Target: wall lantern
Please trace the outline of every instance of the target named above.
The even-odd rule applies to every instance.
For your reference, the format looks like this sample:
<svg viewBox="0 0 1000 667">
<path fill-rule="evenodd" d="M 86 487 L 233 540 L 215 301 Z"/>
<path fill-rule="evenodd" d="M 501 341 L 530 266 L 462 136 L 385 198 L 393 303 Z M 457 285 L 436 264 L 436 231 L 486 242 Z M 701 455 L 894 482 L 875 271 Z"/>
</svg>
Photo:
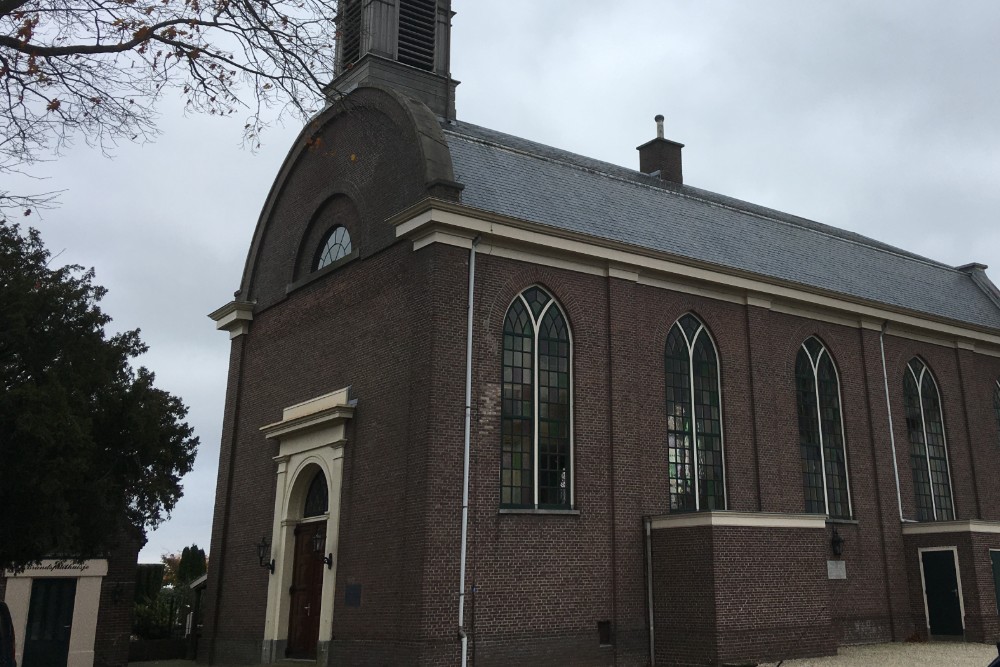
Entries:
<svg viewBox="0 0 1000 667">
<path fill-rule="evenodd" d="M 839 557 L 842 555 L 843 551 L 844 538 L 839 533 L 835 526 L 832 532 L 831 545 L 832 551 L 835 556 Z"/>
<path fill-rule="evenodd" d="M 275 570 L 275 562 L 273 558 L 269 560 L 270 552 L 270 545 L 265 536 L 262 536 L 261 541 L 256 546 L 259 563 L 260 566 L 268 569 L 271 575 Z"/>
<path fill-rule="evenodd" d="M 316 532 L 312 540 L 314 552 L 321 554 L 325 547 L 326 538 L 325 533 L 322 528 Z M 325 556 L 323 556 L 323 562 L 327 567 L 327 569 L 332 569 L 333 560 L 332 553 L 329 553 Z"/>
</svg>

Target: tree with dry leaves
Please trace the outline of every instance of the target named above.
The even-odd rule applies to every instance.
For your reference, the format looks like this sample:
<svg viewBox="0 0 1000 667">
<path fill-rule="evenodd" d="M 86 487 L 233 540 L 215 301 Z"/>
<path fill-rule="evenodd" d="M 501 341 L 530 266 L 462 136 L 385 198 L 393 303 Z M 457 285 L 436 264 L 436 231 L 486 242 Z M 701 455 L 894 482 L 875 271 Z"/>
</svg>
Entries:
<svg viewBox="0 0 1000 667">
<path fill-rule="evenodd" d="M 245 114 L 244 141 L 254 148 L 269 118 L 291 113 L 305 119 L 321 106 L 324 86 L 332 81 L 337 0 L 0 0 L 0 175 L 31 172 L 33 164 L 57 154 L 78 138 L 107 154 L 121 141 L 144 142 L 156 136 L 156 102 L 172 91 L 183 95 L 188 109 L 215 115 Z M 0 213 L 50 204 L 54 193 L 16 194 L 0 188 Z"/>
</svg>

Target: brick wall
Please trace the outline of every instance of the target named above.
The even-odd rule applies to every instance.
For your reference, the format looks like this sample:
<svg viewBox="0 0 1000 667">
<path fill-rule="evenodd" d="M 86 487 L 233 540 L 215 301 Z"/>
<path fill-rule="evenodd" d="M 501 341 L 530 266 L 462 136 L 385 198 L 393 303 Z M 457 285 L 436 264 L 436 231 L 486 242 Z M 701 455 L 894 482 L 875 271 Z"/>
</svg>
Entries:
<svg viewBox="0 0 1000 667">
<path fill-rule="evenodd" d="M 651 537 L 653 577 L 656 661 L 661 664 L 705 665 L 718 663 L 717 618 L 715 568 L 712 562 L 713 550 L 711 527 L 654 530 Z"/>
<path fill-rule="evenodd" d="M 676 665 L 741 664 L 835 653 L 836 643 L 832 631 L 826 575 L 825 532 L 811 529 L 724 527 L 704 527 L 653 529 L 652 536 L 655 634 L 657 663 Z"/>
<path fill-rule="evenodd" d="M 129 642 L 132 630 L 132 621 L 134 605 L 135 583 L 138 553 L 145 542 L 143 537 L 129 531 L 122 538 L 119 544 L 108 555 L 108 573 L 102 580 L 94 650 L 94 667 L 125 667 L 128 663 Z"/>
<path fill-rule="evenodd" d="M 422 659 L 412 648 L 420 636 L 424 611 L 421 573 L 425 557 L 428 514 L 426 476 L 432 473 L 430 406 L 437 400 L 431 353 L 435 343 L 435 303 L 428 276 L 445 276 L 430 256 L 412 257 L 407 244 L 396 243 L 393 229 L 381 221 L 422 194 L 427 186 L 410 113 L 380 91 L 363 91 L 347 114 L 330 111 L 312 127 L 311 149 L 293 150 L 274 187 L 253 242 L 240 299 L 257 301 L 251 333 L 233 340 L 206 602 L 206 629 L 199 656 L 202 661 L 248 663 L 260 661 L 268 573 L 258 565 L 254 545 L 270 532 L 274 498 L 276 445 L 259 434 L 259 426 L 279 420 L 283 407 L 350 385 L 359 406 L 349 426 L 345 460 L 332 655 L 387 652 L 397 665 Z M 335 223 L 348 227 L 358 258 L 286 294 L 315 250 L 308 245 Z M 343 600 L 346 584 L 362 586 L 362 606 L 346 607 Z"/>
<path fill-rule="evenodd" d="M 642 517 L 667 513 L 663 353 L 668 330 L 684 312 L 693 312 L 705 323 L 716 344 L 720 362 L 728 508 L 741 511 L 802 512 L 804 503 L 793 376 L 795 355 L 804 339 L 815 334 L 827 347 L 839 371 L 854 519 L 840 524 L 848 579 L 811 582 L 828 611 L 815 617 L 817 643 L 797 643 L 825 653 L 833 643 L 903 640 L 914 633 L 913 592 L 900 525 L 878 331 L 786 314 L 729 298 L 711 298 L 588 273 L 552 268 L 480 253 L 477 257 L 468 578 L 465 626 L 470 636 L 470 654 L 481 664 L 644 665 L 649 657 Z M 271 528 L 276 448 L 257 429 L 280 418 L 281 408 L 351 384 L 358 405 L 345 452 L 340 544 L 330 656 L 339 664 L 452 664 L 458 653 L 458 605 L 468 250 L 436 243 L 415 252 L 382 221 L 426 193 L 409 119 L 401 109 L 367 98 L 363 107 L 319 131 L 321 149 L 294 152 L 279 177 L 253 242 L 240 299 L 258 301 L 249 335 L 233 340 L 208 584 L 203 662 L 259 661 L 268 574 L 258 566 L 254 545 Z M 543 285 L 562 305 L 573 334 L 576 515 L 500 514 L 498 509 L 500 377 L 503 317 L 514 296 L 534 283 Z M 1000 520 L 1000 439 L 991 400 L 1000 359 L 890 335 L 885 340 L 903 514 L 915 516 L 902 395 L 903 370 L 914 354 L 926 359 L 941 389 L 958 517 Z M 359 258 L 289 292 L 315 243 L 332 223 L 348 226 Z M 362 586 L 362 606 L 345 606 L 345 586 Z M 600 646 L 597 627 L 610 621 L 614 646 Z M 716 618 L 720 654 L 736 645 Z M 996 623 L 982 612 L 982 633 L 996 632 Z M 729 576 L 725 559 L 711 576 Z"/>
</svg>

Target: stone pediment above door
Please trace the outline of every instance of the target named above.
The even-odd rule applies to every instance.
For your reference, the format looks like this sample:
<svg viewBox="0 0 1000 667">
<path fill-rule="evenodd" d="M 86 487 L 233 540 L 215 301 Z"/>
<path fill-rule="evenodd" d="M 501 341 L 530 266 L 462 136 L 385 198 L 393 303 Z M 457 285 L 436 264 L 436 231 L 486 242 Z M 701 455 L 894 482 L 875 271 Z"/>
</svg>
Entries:
<svg viewBox="0 0 1000 667">
<path fill-rule="evenodd" d="M 266 438 L 279 441 L 279 458 L 300 454 L 325 447 L 342 447 L 346 442 L 346 424 L 353 417 L 356 403 L 349 399 L 350 386 L 297 404 L 284 409 L 281 421 L 264 426 L 260 429 Z"/>
</svg>

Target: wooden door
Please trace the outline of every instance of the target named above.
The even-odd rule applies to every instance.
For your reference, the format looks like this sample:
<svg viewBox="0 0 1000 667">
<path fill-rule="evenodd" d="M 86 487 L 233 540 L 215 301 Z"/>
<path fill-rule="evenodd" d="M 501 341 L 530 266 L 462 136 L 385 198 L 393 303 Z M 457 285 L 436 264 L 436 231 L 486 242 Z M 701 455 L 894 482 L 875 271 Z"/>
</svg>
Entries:
<svg viewBox="0 0 1000 667">
<path fill-rule="evenodd" d="M 287 657 L 307 659 L 315 659 L 319 632 L 323 570 L 323 554 L 315 551 L 313 545 L 313 539 L 323 526 L 322 522 L 300 524 L 296 527 L 292 584 L 289 591 L 291 596 L 288 642 L 286 651 Z"/>
<path fill-rule="evenodd" d="M 66 667 L 68 658 L 70 636 L 74 610 L 77 579 L 48 578 L 33 580 L 32 585 L 27 624 L 25 632 L 22 667 Z"/>
<path fill-rule="evenodd" d="M 950 636 L 962 636 L 964 632 L 959 589 L 954 551 L 950 550 L 922 552 L 922 560 L 929 629 L 931 635 Z"/>
</svg>

